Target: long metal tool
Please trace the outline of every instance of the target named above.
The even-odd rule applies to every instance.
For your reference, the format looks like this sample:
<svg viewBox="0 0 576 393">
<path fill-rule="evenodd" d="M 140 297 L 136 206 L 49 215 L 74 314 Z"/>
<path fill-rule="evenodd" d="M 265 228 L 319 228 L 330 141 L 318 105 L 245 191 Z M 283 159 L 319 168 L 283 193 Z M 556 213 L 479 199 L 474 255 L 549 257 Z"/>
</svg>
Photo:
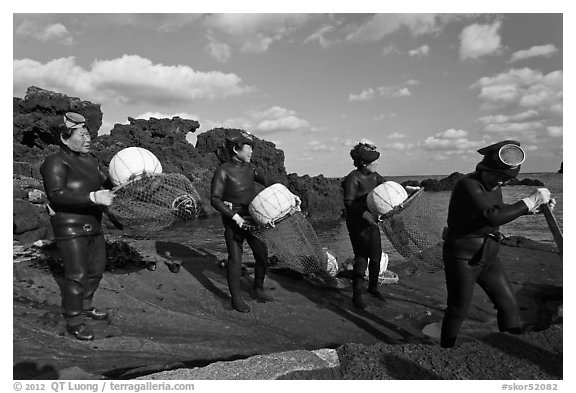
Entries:
<svg viewBox="0 0 576 393">
<path fill-rule="evenodd" d="M 541 209 L 544 214 L 549 228 L 552 234 L 560 254 L 564 253 L 563 252 L 563 235 L 558 223 L 555 217 L 547 204 L 542 204 Z"/>
</svg>

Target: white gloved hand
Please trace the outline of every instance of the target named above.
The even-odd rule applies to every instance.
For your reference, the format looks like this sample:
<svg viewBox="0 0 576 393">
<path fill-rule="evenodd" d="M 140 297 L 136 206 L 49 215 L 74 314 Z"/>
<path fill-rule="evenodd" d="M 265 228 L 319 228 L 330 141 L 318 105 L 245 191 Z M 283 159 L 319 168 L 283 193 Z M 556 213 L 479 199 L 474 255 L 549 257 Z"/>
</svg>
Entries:
<svg viewBox="0 0 576 393">
<path fill-rule="evenodd" d="M 421 187 L 419 186 L 410 186 L 409 185 L 405 186 L 405 188 L 408 193 L 412 193 L 417 191 L 421 189 Z"/>
<path fill-rule="evenodd" d="M 99 191 L 91 192 L 89 195 L 91 201 L 96 204 L 100 205 L 109 206 L 111 205 L 115 195 L 111 190 L 97 190 Z"/>
<path fill-rule="evenodd" d="M 301 202 L 302 204 L 300 197 L 294 194 L 293 195 L 296 202 L 295 209 L 297 211 L 301 211 Z"/>
<path fill-rule="evenodd" d="M 372 213 L 368 211 L 364 211 L 363 215 L 362 213 L 362 218 L 363 218 L 367 221 L 372 225 L 376 225 L 378 224 L 377 220 Z"/>
<path fill-rule="evenodd" d="M 546 188 L 538 188 L 529 196 L 521 200 L 527 205 L 529 213 L 534 213 L 539 206 L 544 203 L 548 203 L 551 199 L 551 195 L 550 191 Z"/>
<path fill-rule="evenodd" d="M 556 206 L 556 200 L 553 198 L 551 198 L 547 205 L 548 205 L 549 209 L 551 212 L 553 211 L 555 206 Z M 539 205 L 539 206 L 535 208 L 531 211 L 528 213 L 533 214 L 539 214 L 543 212 L 541 210 L 542 206 L 543 205 Z"/>
<path fill-rule="evenodd" d="M 245 220 L 241 216 L 236 213 L 232 218 L 239 227 L 242 228 L 245 223 Z"/>
</svg>

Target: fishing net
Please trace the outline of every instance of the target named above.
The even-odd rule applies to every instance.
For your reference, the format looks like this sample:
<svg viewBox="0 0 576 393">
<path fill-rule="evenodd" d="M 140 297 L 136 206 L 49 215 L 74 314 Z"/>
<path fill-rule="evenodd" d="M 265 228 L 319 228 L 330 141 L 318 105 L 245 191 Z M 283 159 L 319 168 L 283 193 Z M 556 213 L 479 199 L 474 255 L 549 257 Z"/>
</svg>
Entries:
<svg viewBox="0 0 576 393">
<path fill-rule="evenodd" d="M 314 283 L 320 286 L 338 287 L 338 280 L 328 273 L 328 256 L 322 248 L 317 235 L 312 226 L 300 211 L 295 211 L 271 225 L 255 228 L 252 233 L 267 245 L 269 252 L 275 256 L 278 261 L 276 267 L 289 269 L 308 276 L 312 279 Z"/>
<path fill-rule="evenodd" d="M 108 209 L 108 214 L 125 228 L 141 232 L 146 232 L 162 230 L 179 222 L 193 219 L 197 217 L 201 210 L 201 200 L 197 191 L 189 179 L 180 174 L 148 174 L 130 181 L 116 188 L 113 202 Z"/>
<path fill-rule="evenodd" d="M 380 228 L 397 252 L 409 261 L 431 268 L 438 268 L 442 267 L 441 245 L 442 241 L 442 230 L 445 224 L 438 213 L 432 207 L 430 192 L 426 192 L 422 189 L 411 196 L 400 206 L 381 216 Z"/>
</svg>

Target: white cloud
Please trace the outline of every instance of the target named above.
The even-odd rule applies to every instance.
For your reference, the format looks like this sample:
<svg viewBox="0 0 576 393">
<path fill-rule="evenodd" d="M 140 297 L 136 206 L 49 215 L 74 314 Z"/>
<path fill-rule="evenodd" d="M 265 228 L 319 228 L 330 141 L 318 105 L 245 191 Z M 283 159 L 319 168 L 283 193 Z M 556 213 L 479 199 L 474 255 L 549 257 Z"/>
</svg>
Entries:
<svg viewBox="0 0 576 393">
<path fill-rule="evenodd" d="M 212 14 L 204 16 L 204 24 L 208 29 L 208 36 L 220 42 L 224 42 L 233 47 L 238 48 L 241 52 L 256 53 L 261 53 L 267 51 L 272 44 L 286 37 L 308 20 L 309 16 L 302 14 L 282 14 L 278 13 L 270 14 L 263 13 L 243 14 L 222 14 Z"/>
<path fill-rule="evenodd" d="M 402 86 L 396 87 L 382 86 L 378 86 L 380 87 L 366 89 L 359 93 L 350 93 L 348 100 L 351 101 L 368 101 L 372 100 L 378 96 L 386 98 L 393 98 L 406 97 L 411 95 L 411 91 L 406 87 Z"/>
<path fill-rule="evenodd" d="M 509 61 L 510 63 L 534 57 L 550 57 L 559 50 L 552 44 L 548 44 L 546 45 L 534 46 L 526 50 L 521 50 L 513 53 Z"/>
<path fill-rule="evenodd" d="M 120 58 L 96 61 L 92 64 L 91 69 L 87 70 L 77 65 L 74 57 L 56 59 L 43 64 L 35 60 L 25 59 L 13 61 L 14 91 L 21 91 L 34 84 L 50 90 L 60 91 L 98 101 L 130 103 L 141 102 L 165 106 L 178 102 L 205 99 L 214 100 L 246 94 L 249 90 L 237 75 L 215 71 L 207 72 L 199 72 L 187 66 L 178 65 L 172 66 L 160 64 L 154 64 L 149 60 L 136 55 L 125 55 Z"/>
<path fill-rule="evenodd" d="M 450 129 L 436 135 L 438 136 L 438 137 L 446 139 L 462 139 L 468 136 L 468 132 L 463 130 Z"/>
<path fill-rule="evenodd" d="M 495 123 L 489 124 L 484 127 L 484 131 L 492 133 L 502 133 L 506 134 L 515 133 L 519 133 L 524 134 L 528 132 L 535 131 L 543 128 L 543 122 L 508 122 L 506 123 Z"/>
<path fill-rule="evenodd" d="M 227 44 L 214 41 L 208 43 L 205 47 L 205 51 L 218 61 L 222 63 L 226 62 L 230 59 L 231 55 L 231 47 Z"/>
<path fill-rule="evenodd" d="M 327 38 L 328 35 L 334 32 L 335 29 L 334 26 L 327 25 L 321 27 L 315 32 L 306 37 L 304 41 L 304 44 L 312 42 L 317 41 L 321 47 L 326 48 L 340 41 L 336 39 L 331 39 Z"/>
<path fill-rule="evenodd" d="M 543 115 L 547 113 L 558 116 L 562 114 L 563 88 L 563 71 L 554 71 L 544 75 L 539 70 L 524 69 L 512 69 L 506 72 L 490 77 L 483 77 L 470 87 L 480 89 L 479 98 L 484 101 L 484 109 L 498 109 L 509 108 L 523 110 L 532 109 Z"/>
<path fill-rule="evenodd" d="M 406 137 L 405 135 L 397 132 L 395 132 L 393 133 L 388 135 L 387 138 L 392 139 L 402 139 Z"/>
<path fill-rule="evenodd" d="M 519 122 L 529 120 L 538 117 L 539 113 L 534 109 L 530 109 L 530 110 L 515 114 L 507 115 L 502 114 L 496 115 L 492 115 L 484 116 L 478 119 L 479 122 L 487 124 L 492 123 L 498 123 Z"/>
<path fill-rule="evenodd" d="M 376 95 L 376 91 L 372 88 L 368 88 L 357 94 L 351 93 L 349 96 L 349 101 L 369 101 L 373 99 Z"/>
<path fill-rule="evenodd" d="M 500 54 L 502 50 L 501 41 L 501 37 L 499 33 L 502 23 L 501 21 L 497 21 L 490 25 L 473 24 L 464 28 L 460 35 L 460 57 L 462 60 L 471 59 L 476 59 L 488 55 L 495 55 Z"/>
<path fill-rule="evenodd" d="M 26 20 L 24 22 L 18 25 L 15 31 L 15 34 L 20 36 L 32 38 L 41 42 L 58 42 L 65 45 L 72 45 L 74 42 L 73 36 L 64 25 L 60 23 L 44 24 L 40 21 Z"/>
<path fill-rule="evenodd" d="M 562 137 L 563 135 L 563 127 L 561 126 L 550 126 L 546 128 L 547 131 L 549 136 L 554 137 Z"/>
<path fill-rule="evenodd" d="M 410 57 L 417 57 L 415 58 L 425 57 L 428 55 L 430 51 L 430 47 L 427 45 L 423 45 L 415 49 L 409 51 L 408 53 Z"/>
<path fill-rule="evenodd" d="M 390 45 L 385 46 L 382 50 L 381 55 L 383 56 L 387 56 L 394 53 L 399 53 L 395 46 L 390 44 Z"/>
<path fill-rule="evenodd" d="M 274 134 L 283 132 L 306 131 L 315 131 L 309 122 L 299 117 L 295 111 L 284 108 L 278 106 L 274 106 L 262 111 L 249 111 L 238 117 L 217 121 L 198 118 L 203 132 L 216 127 L 235 128 L 246 130 L 258 136 Z"/>
<path fill-rule="evenodd" d="M 442 151 L 443 153 L 452 152 L 466 152 L 470 150 L 475 150 L 483 145 L 485 141 L 472 141 L 467 138 L 468 134 L 465 130 L 458 130 L 450 129 L 440 133 L 438 133 L 433 136 L 427 137 L 423 142 L 419 143 L 425 150 L 436 151 Z"/>
<path fill-rule="evenodd" d="M 331 152 L 336 150 L 334 146 L 330 146 L 315 140 L 308 142 L 309 148 L 311 151 L 320 152 L 324 151 Z"/>
<path fill-rule="evenodd" d="M 420 14 L 412 13 L 410 14 L 376 14 L 348 35 L 347 40 L 358 42 L 363 42 L 378 41 L 391 34 L 405 27 L 414 36 L 437 32 L 441 27 L 442 20 L 436 17 L 436 14 Z"/>
</svg>

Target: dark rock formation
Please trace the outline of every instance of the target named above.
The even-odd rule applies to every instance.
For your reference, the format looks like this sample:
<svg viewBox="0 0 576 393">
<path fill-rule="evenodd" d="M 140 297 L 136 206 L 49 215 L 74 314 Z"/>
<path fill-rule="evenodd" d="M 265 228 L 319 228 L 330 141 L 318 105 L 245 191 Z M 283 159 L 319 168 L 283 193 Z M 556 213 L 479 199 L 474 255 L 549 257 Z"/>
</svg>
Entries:
<svg viewBox="0 0 576 393">
<path fill-rule="evenodd" d="M 302 207 L 303 211 L 307 212 L 311 220 L 333 220 L 341 217 L 344 208 L 343 199 L 343 191 L 341 183 L 343 179 L 339 178 L 327 178 L 322 175 L 311 177 L 307 175 L 301 176 L 294 173 L 288 175 L 288 188 L 302 199 Z"/>
</svg>

